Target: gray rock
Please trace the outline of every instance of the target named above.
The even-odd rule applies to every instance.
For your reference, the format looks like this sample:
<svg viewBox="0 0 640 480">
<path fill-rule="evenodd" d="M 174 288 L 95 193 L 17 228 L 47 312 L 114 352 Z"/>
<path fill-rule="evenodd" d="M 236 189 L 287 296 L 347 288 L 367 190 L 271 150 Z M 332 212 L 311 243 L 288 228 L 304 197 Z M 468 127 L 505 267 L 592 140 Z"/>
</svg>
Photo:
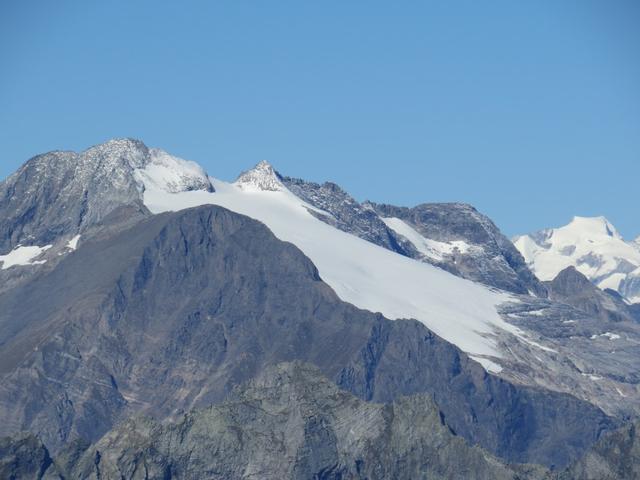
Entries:
<svg viewBox="0 0 640 480">
<path fill-rule="evenodd" d="M 27 433 L 22 433 L 11 437 L 0 438 L 0 478 L 7 480 L 52 480 L 61 478 L 45 446 L 34 435 Z"/>
<path fill-rule="evenodd" d="M 329 182 L 319 184 L 289 177 L 284 177 L 278 174 L 281 181 L 291 192 L 309 204 L 329 214 L 324 215 L 314 210 L 308 211 L 319 219 L 341 230 L 406 256 L 417 258 L 419 254 L 415 247 L 408 241 L 394 232 L 383 222 L 375 211 L 369 205 L 363 205 L 358 202 L 336 184 Z"/>
<path fill-rule="evenodd" d="M 441 260 L 431 262 L 457 275 L 511 292 L 523 294 L 529 294 L 545 297 L 546 292 L 544 287 L 528 268 L 522 256 L 507 237 L 503 235 L 493 222 L 470 205 L 459 203 L 427 203 L 411 208 L 372 204 L 380 216 L 400 218 L 426 238 L 442 242 L 463 241 L 473 247 L 467 252 L 455 251 Z"/>
<path fill-rule="evenodd" d="M 140 190 L 133 176 L 133 169 L 144 167 L 149 155 L 149 149 L 137 140 L 114 140 L 79 153 L 56 151 L 37 156 L 28 161 L 15 173 L 0 184 L 0 252 L 7 252 L 19 244 L 30 244 L 43 245 L 55 243 L 60 237 L 77 235 L 89 226 L 97 223 L 116 208 L 125 205 L 136 205 L 143 208 Z"/>
<path fill-rule="evenodd" d="M 0 255 L 6 254 L 19 246 L 52 246 L 37 260 L 43 264 L 0 269 L 0 291 L 19 284 L 25 279 L 41 270 L 49 269 L 71 250 L 68 246 L 69 241 L 80 234 L 82 243 L 105 224 L 113 224 L 113 216 L 127 212 L 127 223 L 150 215 L 143 203 L 144 186 L 138 177 L 141 170 L 151 165 L 157 168 L 162 168 L 175 159 L 160 150 L 147 148 L 142 142 L 130 139 L 117 139 L 90 148 L 80 153 L 64 151 L 55 151 L 36 156 L 28 161 L 15 173 L 0 183 Z M 173 178 L 166 181 L 163 187 L 169 191 L 202 190 L 213 191 L 213 186 L 204 172 L 188 167 L 174 172 Z"/>
<path fill-rule="evenodd" d="M 518 473 L 478 447 L 471 447 L 450 431 L 433 401 L 425 396 L 404 397 L 389 405 L 366 403 L 343 391 L 322 377 L 319 370 L 297 363 L 288 363 L 269 368 L 247 386 L 233 393 L 232 399 L 222 404 L 188 413 L 173 423 L 161 424 L 145 418 L 132 419 L 108 433 L 85 453 L 74 468 L 71 478 L 100 479 L 170 478 L 181 479 L 238 479 L 253 478 L 276 479 L 366 479 L 398 478 L 433 479 L 510 479 L 543 478 L 544 470 L 533 466 L 517 467 Z"/>
<path fill-rule="evenodd" d="M 370 202 L 359 203 L 337 185 L 329 182 L 320 184 L 283 176 L 278 174 L 281 181 L 292 193 L 318 209 L 325 211 L 327 216 L 310 209 L 312 214 L 321 220 L 342 230 L 398 253 L 436 265 L 462 277 L 515 293 L 546 296 L 545 289 L 529 269 L 521 255 L 508 238 L 504 236 L 490 219 L 468 205 L 459 203 L 441 204 L 424 204 L 411 208 L 377 204 Z M 442 242 L 464 241 L 474 247 L 468 252 L 456 251 L 441 258 L 425 257 L 410 241 L 387 226 L 381 217 L 396 217 L 406 222 L 426 238 Z"/>
<path fill-rule="evenodd" d="M 628 423 L 620 429 L 605 436 L 581 459 L 569 468 L 560 476 L 561 480 L 579 479 L 584 480 L 637 480 L 640 476 L 640 438 L 638 434 L 640 430 L 640 419 Z"/>
<path fill-rule="evenodd" d="M 448 425 L 460 436 L 509 461 L 562 466 L 578 456 L 616 423 L 594 406 L 569 395 L 513 384 L 491 375 L 455 347 L 439 338 L 417 321 L 390 321 L 342 302 L 320 278 L 314 265 L 295 246 L 278 240 L 263 224 L 219 207 L 205 206 L 146 218 L 132 227 L 89 239 L 51 271 L 34 278 L 27 287 L 0 293 L 0 432 L 8 434 L 24 430 L 34 431 L 56 455 L 73 437 L 95 441 L 122 419 L 139 412 L 170 419 L 183 411 L 221 401 L 234 386 L 255 377 L 267 366 L 297 358 L 317 365 L 327 377 L 364 400 L 389 402 L 403 395 L 426 393 L 432 395 L 443 411 Z"/>
<path fill-rule="evenodd" d="M 631 321 L 634 316 L 620 295 L 616 292 L 609 293 L 598 288 L 571 265 L 560 272 L 552 282 L 545 282 L 550 299 L 556 301 L 570 305 L 594 317 L 609 321 Z"/>
</svg>

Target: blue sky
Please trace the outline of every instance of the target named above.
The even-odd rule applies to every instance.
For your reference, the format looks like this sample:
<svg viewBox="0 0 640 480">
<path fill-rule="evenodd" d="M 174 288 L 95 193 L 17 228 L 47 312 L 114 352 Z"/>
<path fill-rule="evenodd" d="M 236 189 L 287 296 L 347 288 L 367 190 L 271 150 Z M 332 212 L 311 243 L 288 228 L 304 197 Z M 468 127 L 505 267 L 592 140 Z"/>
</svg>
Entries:
<svg viewBox="0 0 640 480">
<path fill-rule="evenodd" d="M 489 215 L 509 235 L 566 223 L 574 215 L 606 215 L 627 238 L 640 234 L 639 197 L 640 185 L 640 2 L 630 0 L 598 1 L 449 1 L 436 2 L 182 1 L 31 1 L 0 1 L 0 179 L 35 154 L 54 149 L 80 150 L 113 137 L 131 136 L 203 165 L 215 177 L 227 179 L 265 158 L 283 173 L 316 181 L 335 180 L 357 198 L 406 205 L 430 201 L 466 201 Z"/>
</svg>

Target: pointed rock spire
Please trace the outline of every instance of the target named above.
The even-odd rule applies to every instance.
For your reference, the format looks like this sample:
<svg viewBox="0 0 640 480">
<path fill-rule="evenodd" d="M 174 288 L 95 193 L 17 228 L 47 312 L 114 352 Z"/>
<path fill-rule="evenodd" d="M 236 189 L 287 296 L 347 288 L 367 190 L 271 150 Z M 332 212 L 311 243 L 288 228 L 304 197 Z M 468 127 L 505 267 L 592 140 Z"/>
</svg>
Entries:
<svg viewBox="0 0 640 480">
<path fill-rule="evenodd" d="M 241 173 L 235 182 L 235 185 L 243 189 L 248 190 L 273 191 L 279 191 L 285 188 L 280 179 L 280 176 L 268 162 L 262 159 L 253 169 Z"/>
</svg>

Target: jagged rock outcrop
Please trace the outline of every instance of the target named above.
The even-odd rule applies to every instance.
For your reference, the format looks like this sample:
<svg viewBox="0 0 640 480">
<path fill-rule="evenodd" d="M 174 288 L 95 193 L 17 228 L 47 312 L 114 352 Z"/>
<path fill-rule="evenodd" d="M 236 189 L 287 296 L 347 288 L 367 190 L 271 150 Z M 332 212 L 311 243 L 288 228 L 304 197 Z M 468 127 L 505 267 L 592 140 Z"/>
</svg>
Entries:
<svg viewBox="0 0 640 480">
<path fill-rule="evenodd" d="M 268 191 L 280 191 L 283 187 L 280 176 L 267 161 L 261 161 L 252 169 L 242 172 L 235 181 L 235 185 L 243 189 L 250 189 Z"/>
<path fill-rule="evenodd" d="M 163 188 L 171 192 L 194 190 L 214 191 L 205 172 L 198 165 L 171 156 L 159 149 L 149 149 L 141 141 L 130 139 L 116 139 L 90 148 L 80 153 L 68 151 L 55 151 L 36 156 L 28 161 L 15 173 L 0 183 L 0 252 L 7 252 L 19 244 L 44 245 L 54 243 L 62 237 L 69 237 L 83 232 L 88 228 L 97 224 L 119 207 L 136 206 L 144 210 L 142 198 L 143 187 L 137 176 L 142 175 L 162 184 Z"/>
<path fill-rule="evenodd" d="M 0 478 L 7 480 L 52 480 L 61 479 L 56 467 L 53 463 L 48 451 L 39 439 L 33 435 L 28 433 L 23 433 L 10 437 L 0 438 Z"/>
<path fill-rule="evenodd" d="M 470 205 L 459 203 L 427 203 L 410 208 L 387 205 L 374 205 L 377 212 L 383 217 L 399 218 L 425 238 L 441 242 L 463 241 L 469 246 L 466 250 L 459 249 L 444 253 L 441 259 L 433 259 L 432 262 L 460 276 L 492 286 L 516 293 L 531 294 L 544 297 L 546 293 L 544 288 L 528 268 L 522 256 L 507 237 L 502 234 L 493 222 Z"/>
<path fill-rule="evenodd" d="M 319 184 L 289 177 L 280 177 L 283 184 L 295 195 L 311 205 L 328 214 L 323 214 L 315 210 L 308 211 L 319 219 L 341 230 L 406 256 L 416 258 L 420 255 L 414 246 L 387 226 L 370 206 L 361 204 L 353 198 L 336 184 L 329 182 Z"/>
<path fill-rule="evenodd" d="M 99 479 L 165 478 L 186 479 L 233 479 L 250 478 L 279 479 L 367 479 L 371 478 L 458 479 L 513 479 L 542 478 L 543 469 L 531 466 L 508 467 L 478 447 L 471 447 L 450 431 L 433 401 L 425 396 L 406 397 L 388 405 L 364 402 L 343 391 L 322 377 L 317 369 L 296 363 L 288 363 L 269 368 L 249 384 L 236 392 L 228 402 L 188 413 L 173 423 L 163 425 L 151 420 L 139 418 L 127 421 L 89 448 L 72 470 L 74 478 Z"/>
<path fill-rule="evenodd" d="M 599 409 L 569 395 L 515 385 L 486 373 L 482 367 L 416 321 L 392 321 L 340 301 L 321 279 L 312 263 L 295 246 L 278 240 L 262 223 L 219 207 L 205 206 L 146 218 L 128 230 L 89 240 L 60 262 L 54 270 L 31 281 L 29 287 L 0 295 L 0 430 L 4 435 L 28 429 L 39 435 L 55 453 L 75 436 L 95 441 L 121 419 L 142 411 L 163 418 L 222 400 L 233 387 L 256 376 L 268 365 L 297 358 L 314 364 L 339 385 L 366 400 L 389 401 L 406 394 L 427 393 L 434 396 L 456 434 L 509 461 L 564 465 L 583 451 L 616 424 Z"/>
<path fill-rule="evenodd" d="M 568 304 L 592 316 L 608 321 L 630 321 L 634 318 L 628 306 L 616 292 L 609 293 L 598 288 L 571 265 L 563 270 L 551 282 L 545 282 L 551 300 Z"/>
<path fill-rule="evenodd" d="M 168 192 L 195 190 L 214 191 L 205 172 L 198 165 L 171 156 L 161 150 L 148 148 L 140 141 L 129 139 L 116 139 L 90 148 L 80 153 L 65 151 L 55 151 L 36 156 L 28 161 L 15 173 L 0 183 L 0 290 L 20 282 L 25 277 L 35 272 L 33 266 L 50 267 L 105 224 L 112 225 L 116 216 L 128 224 L 149 214 L 143 202 L 144 189 L 142 180 L 152 181 Z M 1 260 L 24 256 L 25 247 L 37 250 L 33 257 L 10 269 L 12 263 Z"/>
<path fill-rule="evenodd" d="M 338 186 L 329 182 L 319 184 L 279 175 L 282 183 L 293 193 L 314 207 L 328 214 L 311 211 L 318 218 L 342 230 L 401 254 L 436 265 L 462 277 L 515 293 L 546 296 L 546 290 L 528 268 L 522 256 L 508 238 L 504 236 L 490 219 L 468 205 L 456 203 L 442 204 L 424 204 L 411 208 L 365 202 L 361 204 Z M 451 248 L 428 255 L 401 232 L 394 229 L 385 221 L 389 218 L 400 220 L 425 239 Z M 454 248 L 455 243 L 461 241 L 470 247 L 463 250 Z"/>
<path fill-rule="evenodd" d="M 586 455 L 559 476 L 560 480 L 635 480 L 640 478 L 640 420 L 636 420 L 627 424 L 621 428 L 604 436 Z"/>
</svg>

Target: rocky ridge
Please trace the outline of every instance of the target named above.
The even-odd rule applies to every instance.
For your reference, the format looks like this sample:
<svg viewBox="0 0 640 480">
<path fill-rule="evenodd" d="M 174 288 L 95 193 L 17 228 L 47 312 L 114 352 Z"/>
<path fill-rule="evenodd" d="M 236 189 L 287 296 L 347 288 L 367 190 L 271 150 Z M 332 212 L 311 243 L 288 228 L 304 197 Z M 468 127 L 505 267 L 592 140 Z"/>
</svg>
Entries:
<svg viewBox="0 0 640 480">
<path fill-rule="evenodd" d="M 521 256 L 511 243 L 486 216 L 482 215 L 469 205 L 461 204 L 425 204 L 412 208 L 381 205 L 370 202 L 359 203 L 337 185 L 329 182 L 319 184 L 298 179 L 280 176 L 284 185 L 297 196 L 326 214 L 313 212 L 318 218 L 342 230 L 406 256 L 436 265 L 456 275 L 519 294 L 545 295 L 545 289 L 529 270 Z M 417 238 L 406 234 L 406 229 L 394 229 L 389 219 L 403 221 Z M 429 243 L 441 248 L 426 249 L 422 246 Z M 455 248 L 456 244 L 463 242 L 468 248 Z"/>
</svg>

